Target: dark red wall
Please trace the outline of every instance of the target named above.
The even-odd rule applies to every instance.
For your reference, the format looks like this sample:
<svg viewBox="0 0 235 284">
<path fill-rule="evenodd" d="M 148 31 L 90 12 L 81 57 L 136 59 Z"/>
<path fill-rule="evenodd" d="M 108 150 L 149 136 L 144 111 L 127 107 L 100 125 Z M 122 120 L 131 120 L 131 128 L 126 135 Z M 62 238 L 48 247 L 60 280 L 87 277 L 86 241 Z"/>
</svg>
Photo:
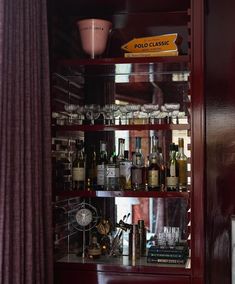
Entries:
<svg viewBox="0 0 235 284">
<path fill-rule="evenodd" d="M 225 1 L 217 0 L 207 0 L 205 24 L 206 29 L 205 36 L 206 49 L 205 90 L 206 118 L 206 212 L 206 251 L 207 257 L 206 266 L 207 284 L 227 284 L 231 283 L 231 243 L 230 220 L 231 214 L 235 214 L 234 206 L 235 202 L 235 34 L 234 30 L 235 24 L 235 0 L 229 0 Z"/>
</svg>

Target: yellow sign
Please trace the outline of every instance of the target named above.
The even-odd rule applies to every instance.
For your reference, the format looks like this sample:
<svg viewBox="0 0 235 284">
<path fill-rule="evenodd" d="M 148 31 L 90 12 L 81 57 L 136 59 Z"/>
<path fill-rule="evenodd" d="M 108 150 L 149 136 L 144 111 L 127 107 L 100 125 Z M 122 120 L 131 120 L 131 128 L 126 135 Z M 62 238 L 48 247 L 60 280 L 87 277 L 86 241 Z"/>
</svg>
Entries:
<svg viewBox="0 0 235 284">
<path fill-rule="evenodd" d="M 135 38 L 132 40 L 121 46 L 122 49 L 128 52 L 140 53 L 143 52 L 149 52 L 170 51 L 176 51 L 178 50 L 178 46 L 181 42 L 181 39 L 176 32 L 173 34 L 166 34 L 158 36 L 145 37 L 141 38 Z"/>
</svg>

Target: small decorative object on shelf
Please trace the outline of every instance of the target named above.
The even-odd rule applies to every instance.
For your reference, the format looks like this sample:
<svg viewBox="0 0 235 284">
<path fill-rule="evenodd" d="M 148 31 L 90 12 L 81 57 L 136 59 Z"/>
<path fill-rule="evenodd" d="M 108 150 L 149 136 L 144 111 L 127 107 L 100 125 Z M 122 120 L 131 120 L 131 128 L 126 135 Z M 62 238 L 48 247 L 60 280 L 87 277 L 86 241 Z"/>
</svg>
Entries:
<svg viewBox="0 0 235 284">
<path fill-rule="evenodd" d="M 145 37 L 139 38 L 135 38 L 132 40 L 121 46 L 121 48 L 129 53 L 124 54 L 125 57 L 140 57 L 167 56 L 174 56 L 178 55 L 179 49 L 182 42 L 182 37 L 180 36 L 176 33 L 172 34 L 167 34 L 156 36 Z"/>
<path fill-rule="evenodd" d="M 103 54 L 106 48 L 109 33 L 112 27 L 112 23 L 109 21 L 103 19 L 99 19 L 91 18 L 93 19 L 88 19 L 78 20 L 77 24 L 80 34 L 83 50 L 93 59 L 97 56 L 99 56 Z"/>
</svg>

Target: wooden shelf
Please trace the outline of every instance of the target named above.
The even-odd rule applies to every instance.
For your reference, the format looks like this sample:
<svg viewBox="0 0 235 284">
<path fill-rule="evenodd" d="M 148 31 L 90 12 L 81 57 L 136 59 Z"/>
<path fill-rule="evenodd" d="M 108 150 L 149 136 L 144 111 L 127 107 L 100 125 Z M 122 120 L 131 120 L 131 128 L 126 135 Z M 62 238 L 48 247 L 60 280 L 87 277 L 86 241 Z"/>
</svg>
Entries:
<svg viewBox="0 0 235 284">
<path fill-rule="evenodd" d="M 89 191 L 85 190 L 83 191 L 67 191 L 61 192 L 56 194 L 57 197 L 65 198 L 82 197 L 88 197 L 86 198 L 93 197 L 132 197 L 161 198 L 183 198 L 188 199 L 190 195 L 190 192 L 170 192 L 144 191 Z"/>
<path fill-rule="evenodd" d="M 125 63 L 126 64 L 131 63 L 129 64 L 140 63 L 188 63 L 189 61 L 189 56 L 187 55 L 181 55 L 179 56 L 159 57 L 148 57 L 128 58 L 121 57 L 115 58 L 108 58 L 88 59 L 68 59 L 60 60 L 58 61 L 58 65 L 68 66 L 72 66 L 91 65 L 112 65 Z"/>
<path fill-rule="evenodd" d="M 115 131 L 120 130 L 118 131 L 125 130 L 135 130 L 139 131 L 148 130 L 189 130 L 191 125 L 187 124 L 148 124 L 150 125 L 142 124 L 134 124 L 132 125 L 81 125 L 71 125 L 57 126 L 53 126 L 53 129 L 57 131 L 67 132 L 70 131 Z"/>
<path fill-rule="evenodd" d="M 181 274 L 190 275 L 191 271 L 190 266 L 190 260 L 189 258 L 185 265 L 177 265 L 157 264 L 147 263 L 146 257 L 142 257 L 136 261 L 135 265 L 132 265 L 131 261 L 129 260 L 128 256 L 115 257 L 108 257 L 103 256 L 99 259 L 94 261 L 87 259 L 83 260 L 82 258 L 77 256 L 73 253 L 62 258 L 54 264 L 58 267 L 65 268 L 68 264 L 71 270 L 73 266 L 76 270 L 76 268 L 80 270 L 85 270 L 108 271 L 125 272 L 152 273 L 158 273 L 177 274 Z"/>
</svg>

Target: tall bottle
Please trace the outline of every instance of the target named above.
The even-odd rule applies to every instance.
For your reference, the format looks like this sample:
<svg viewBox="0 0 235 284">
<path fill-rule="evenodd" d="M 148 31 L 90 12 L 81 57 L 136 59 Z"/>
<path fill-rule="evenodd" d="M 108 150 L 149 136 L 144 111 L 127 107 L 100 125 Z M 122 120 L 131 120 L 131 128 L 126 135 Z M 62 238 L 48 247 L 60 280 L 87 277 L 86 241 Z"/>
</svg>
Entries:
<svg viewBox="0 0 235 284">
<path fill-rule="evenodd" d="M 124 160 L 123 160 L 119 162 L 120 178 L 120 188 L 126 190 L 131 190 L 131 171 L 132 163 L 129 159 L 129 152 L 130 151 L 126 150 L 124 152 Z"/>
<path fill-rule="evenodd" d="M 119 165 L 117 162 L 117 157 L 114 153 L 114 155 L 111 155 L 111 156 L 108 163 L 106 164 L 105 171 L 105 186 L 106 190 L 110 190 L 113 191 L 118 190 L 120 189 L 119 180 Z"/>
<path fill-rule="evenodd" d="M 178 171 L 178 167 L 176 157 L 176 145 L 173 143 L 171 143 L 169 147 L 169 160 L 167 165 L 167 169 L 166 184 L 167 191 L 177 191 L 178 189 L 179 175 Z"/>
<path fill-rule="evenodd" d="M 97 159 L 95 147 L 96 146 L 92 145 L 88 155 L 87 168 L 87 184 L 88 188 L 95 190 L 97 185 Z"/>
<path fill-rule="evenodd" d="M 104 190 L 105 188 L 105 167 L 108 162 L 107 151 L 107 146 L 106 142 L 102 141 L 100 141 L 100 150 L 99 157 L 97 161 L 97 189 L 100 190 Z"/>
<path fill-rule="evenodd" d="M 162 151 L 162 148 L 160 147 L 158 147 L 158 154 L 159 152 L 158 159 L 158 163 L 160 168 L 159 177 L 159 182 L 161 191 L 164 191 L 165 189 L 166 170 L 166 166 Z"/>
<path fill-rule="evenodd" d="M 123 161 L 124 159 L 125 142 L 125 139 L 121 138 L 119 138 L 118 141 L 118 149 L 117 162 Z"/>
<path fill-rule="evenodd" d="M 142 153 L 141 144 L 141 137 L 136 137 L 136 148 L 134 153 L 132 157 L 131 179 L 132 188 L 135 190 L 140 190 L 144 189 L 145 185 L 145 172 L 144 157 Z"/>
<path fill-rule="evenodd" d="M 147 172 L 147 176 L 148 190 L 160 190 L 160 170 L 159 159 L 158 144 L 158 140 L 157 136 L 152 136 L 151 141 L 152 146 L 151 147 L 151 152 L 149 156 L 149 164 Z"/>
<path fill-rule="evenodd" d="M 179 171 L 179 190 L 187 190 L 187 157 L 184 153 L 184 139 L 182 138 L 178 138 L 178 146 L 177 163 Z"/>
<path fill-rule="evenodd" d="M 73 190 L 83 190 L 85 186 L 85 161 L 83 149 L 84 148 L 84 144 L 82 140 L 76 140 L 76 146 L 75 144 L 76 150 L 76 154 L 75 158 L 73 162 L 72 171 L 72 178 Z"/>
</svg>

